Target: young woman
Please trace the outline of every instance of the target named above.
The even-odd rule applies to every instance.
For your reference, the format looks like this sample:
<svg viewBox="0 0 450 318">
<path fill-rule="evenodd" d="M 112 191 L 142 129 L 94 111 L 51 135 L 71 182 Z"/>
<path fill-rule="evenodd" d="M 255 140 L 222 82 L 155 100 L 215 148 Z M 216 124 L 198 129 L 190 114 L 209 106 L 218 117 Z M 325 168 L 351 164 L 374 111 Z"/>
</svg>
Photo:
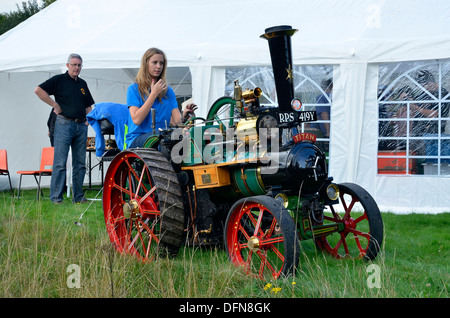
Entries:
<svg viewBox="0 0 450 318">
<path fill-rule="evenodd" d="M 160 128 L 164 129 L 171 125 L 173 126 L 182 123 L 182 116 L 179 110 L 174 92 L 171 87 L 167 85 L 165 77 L 166 73 L 167 61 L 165 54 L 162 50 L 155 48 L 150 48 L 144 54 L 141 60 L 141 65 L 134 83 L 129 86 L 127 93 L 127 104 L 129 109 L 128 132 L 126 139 L 129 148 L 133 148 L 142 147 L 147 139 L 153 135 L 151 109 L 156 109 L 155 128 L 157 134 Z M 183 118 L 185 118 L 197 108 L 194 104 L 189 104 L 183 111 Z"/>
</svg>

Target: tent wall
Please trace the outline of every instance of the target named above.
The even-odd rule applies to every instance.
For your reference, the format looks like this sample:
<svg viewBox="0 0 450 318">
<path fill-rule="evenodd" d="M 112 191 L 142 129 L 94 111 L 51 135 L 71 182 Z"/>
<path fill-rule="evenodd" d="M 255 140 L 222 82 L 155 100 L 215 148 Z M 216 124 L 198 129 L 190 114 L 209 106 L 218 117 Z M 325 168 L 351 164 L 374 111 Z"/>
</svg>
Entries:
<svg viewBox="0 0 450 318">
<path fill-rule="evenodd" d="M 229 67 L 270 65 L 270 57 L 266 41 L 259 38 L 267 27 L 284 24 L 300 29 L 292 38 L 293 58 L 294 65 L 333 65 L 333 114 L 331 118 L 330 157 L 330 173 L 336 182 L 355 182 L 367 189 L 385 211 L 402 212 L 435 212 L 450 211 L 450 197 L 441 189 L 449 189 L 450 176 L 385 176 L 377 174 L 378 105 L 377 101 L 378 73 L 380 63 L 444 59 L 450 59 L 450 3 L 446 0 L 407 0 L 385 1 L 336 0 L 320 1 L 296 0 L 231 0 L 153 1 L 135 0 L 60 0 L 0 37 L 0 114 L 2 121 L 0 139 L 0 148 L 7 148 L 14 185 L 19 183 L 15 171 L 38 166 L 40 149 L 49 144 L 46 125 L 49 107 L 37 99 L 33 92 L 35 86 L 53 74 L 60 72 L 69 53 L 78 52 L 86 59 L 81 76 L 86 79 L 96 102 L 125 102 L 127 86 L 131 83 L 144 51 L 152 46 L 163 48 L 168 57 L 170 70 L 184 74 L 189 70 L 189 84 L 179 86 L 180 94 L 185 95 L 191 93 L 199 109 L 197 115 L 205 117 L 208 107 L 225 92 L 225 70 Z M 7 180 L 0 179 L 0 190 L 8 188 Z M 34 180 L 28 180 L 24 186 L 34 186 Z"/>
<path fill-rule="evenodd" d="M 405 176 L 400 175 L 385 176 L 377 174 L 378 128 L 378 105 L 377 101 L 378 79 L 378 64 L 345 64 L 335 67 L 334 76 L 333 114 L 331 118 L 332 140 L 331 138 L 330 174 L 336 182 L 353 182 L 362 186 L 373 196 L 382 211 L 389 211 L 397 213 L 410 213 L 414 212 L 429 213 L 450 212 L 450 197 L 445 189 L 450 187 L 450 176 Z M 359 92 L 364 92 L 363 99 L 356 97 L 355 89 Z"/>
<path fill-rule="evenodd" d="M 13 185 L 17 189 L 19 182 L 19 176 L 15 173 L 20 170 L 35 170 L 39 168 L 41 149 L 50 146 L 50 141 L 48 135 L 47 121 L 51 107 L 38 99 L 34 92 L 36 86 L 57 73 L 56 70 L 51 72 L 24 72 L 8 73 L 0 72 L 0 117 L 2 121 L 0 128 L 0 148 L 7 149 L 9 168 Z M 116 82 L 84 77 L 96 101 L 108 101 L 120 103 L 126 103 L 126 86 L 118 80 L 120 77 L 119 72 L 115 71 Z M 22 188 L 36 187 L 35 179 L 31 177 L 22 177 Z M 99 182 L 100 175 L 98 170 L 94 170 L 92 177 L 94 182 Z M 1 177 L 0 182 L 0 190 L 6 190 L 9 186 Z M 49 186 L 49 178 L 42 178 L 43 186 Z M 96 136 L 89 126 L 88 136 Z M 93 162 L 97 162 L 94 153 Z M 86 175 L 85 182 L 89 181 Z"/>
</svg>

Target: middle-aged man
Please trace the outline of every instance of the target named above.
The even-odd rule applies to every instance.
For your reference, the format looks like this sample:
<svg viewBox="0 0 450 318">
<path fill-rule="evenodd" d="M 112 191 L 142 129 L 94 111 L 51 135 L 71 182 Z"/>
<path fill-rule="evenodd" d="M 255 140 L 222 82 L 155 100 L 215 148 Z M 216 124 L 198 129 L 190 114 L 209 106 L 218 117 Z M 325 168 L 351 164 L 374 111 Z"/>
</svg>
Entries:
<svg viewBox="0 0 450 318">
<path fill-rule="evenodd" d="M 86 120 L 86 114 L 90 112 L 94 103 L 95 103 L 88 88 L 87 83 L 79 77 L 82 66 L 82 59 L 80 55 L 76 54 L 70 54 L 66 65 L 68 70 L 63 74 L 56 75 L 52 77 L 36 87 L 35 92 L 40 99 L 52 107 L 57 116 L 54 134 L 54 160 L 50 191 L 50 197 L 53 204 L 62 204 L 65 181 L 66 164 L 70 147 L 72 151 L 72 167 L 73 203 L 86 203 L 87 201 L 82 190 L 86 169 L 85 165 L 86 155 L 86 147 L 88 124 Z M 54 95 L 54 100 L 49 96 Z"/>
</svg>

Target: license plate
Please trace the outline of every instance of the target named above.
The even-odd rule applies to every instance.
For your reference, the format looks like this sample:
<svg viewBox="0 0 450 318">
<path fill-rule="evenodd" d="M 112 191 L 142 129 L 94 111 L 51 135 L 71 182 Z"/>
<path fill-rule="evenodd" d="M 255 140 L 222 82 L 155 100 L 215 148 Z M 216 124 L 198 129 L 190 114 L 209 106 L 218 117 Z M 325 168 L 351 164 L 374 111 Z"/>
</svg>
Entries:
<svg viewBox="0 0 450 318">
<path fill-rule="evenodd" d="M 278 119 L 280 124 L 291 123 L 299 123 L 306 122 L 317 121 L 317 116 L 316 111 L 301 111 L 299 112 L 279 112 L 278 115 Z"/>
</svg>

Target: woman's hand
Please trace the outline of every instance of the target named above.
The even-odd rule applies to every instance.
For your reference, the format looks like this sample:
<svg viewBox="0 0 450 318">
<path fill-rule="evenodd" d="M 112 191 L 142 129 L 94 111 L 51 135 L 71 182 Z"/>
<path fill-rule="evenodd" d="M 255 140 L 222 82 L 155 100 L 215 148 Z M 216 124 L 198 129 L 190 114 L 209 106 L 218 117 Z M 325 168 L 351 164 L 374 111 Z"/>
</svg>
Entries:
<svg viewBox="0 0 450 318">
<path fill-rule="evenodd" d="M 167 83 L 163 80 L 161 79 L 156 82 L 155 82 L 154 78 L 152 81 L 151 88 L 151 94 L 155 94 L 154 96 L 156 97 L 160 95 L 163 91 L 167 89 Z"/>
<path fill-rule="evenodd" d="M 198 106 L 193 103 L 187 105 L 186 106 L 183 110 L 183 118 L 185 122 L 187 120 L 189 116 L 195 116 L 195 115 L 194 111 L 197 110 Z"/>
</svg>

